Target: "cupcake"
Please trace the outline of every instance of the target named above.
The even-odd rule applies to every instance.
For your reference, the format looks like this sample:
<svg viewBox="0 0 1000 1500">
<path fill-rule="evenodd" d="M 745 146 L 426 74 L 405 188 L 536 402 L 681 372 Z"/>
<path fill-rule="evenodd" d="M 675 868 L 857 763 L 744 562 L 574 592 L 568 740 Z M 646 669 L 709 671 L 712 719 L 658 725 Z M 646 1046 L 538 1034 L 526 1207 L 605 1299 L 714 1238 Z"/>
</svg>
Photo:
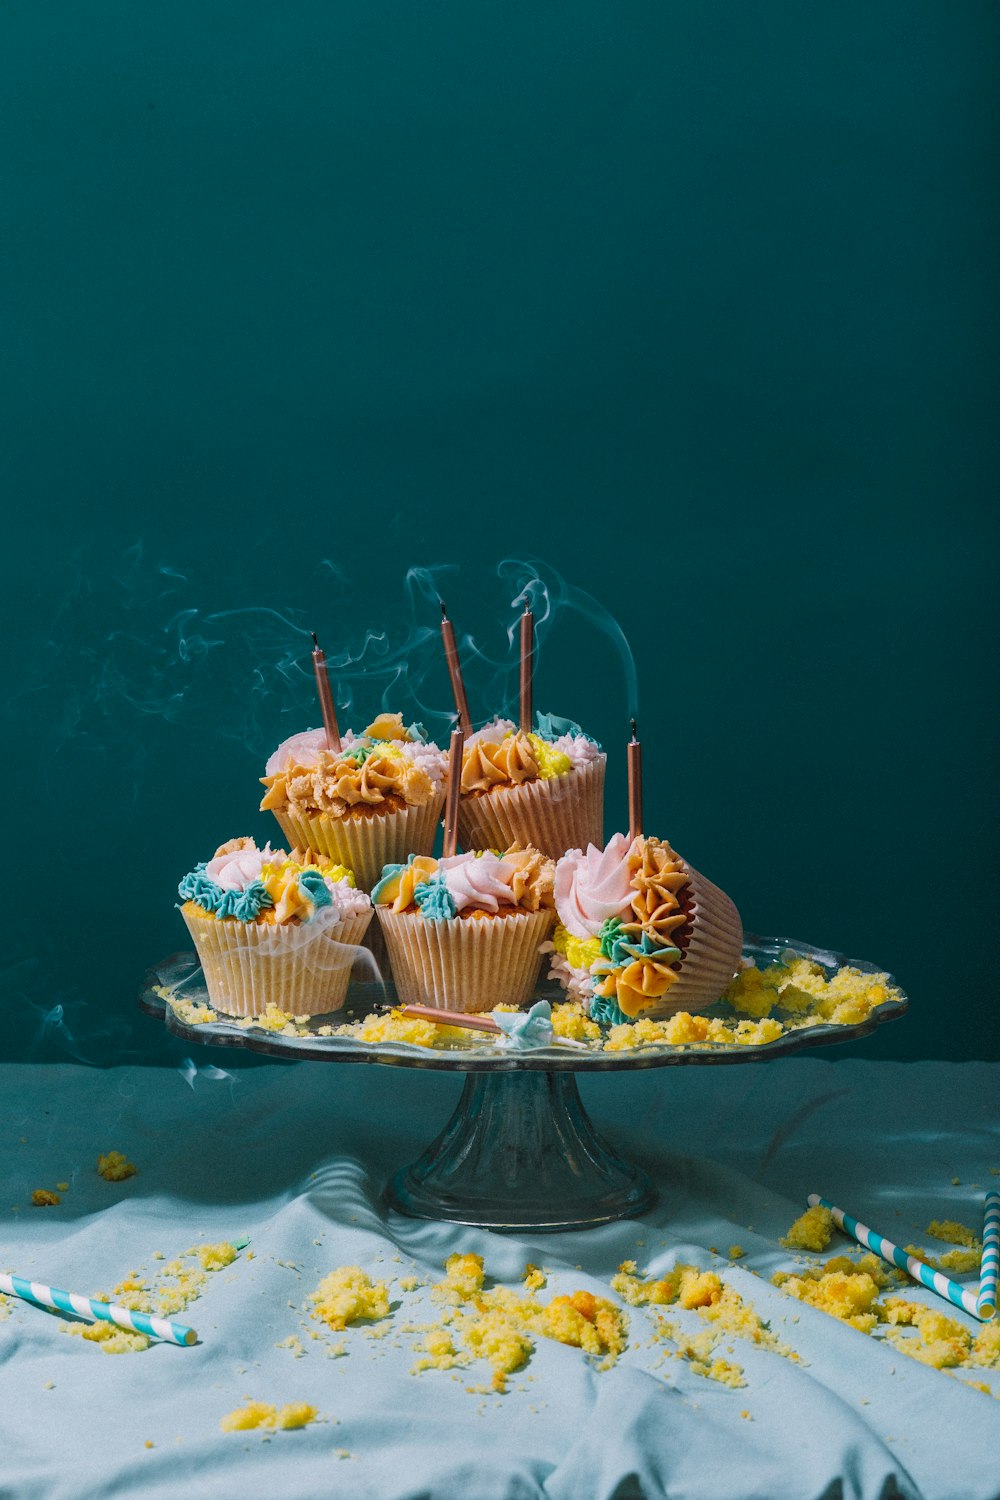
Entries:
<svg viewBox="0 0 1000 1500">
<path fill-rule="evenodd" d="M 181 913 L 193 939 L 213 1008 L 226 1014 L 247 1017 L 263 1014 L 270 1002 L 291 1015 L 311 1015 L 337 1010 L 343 1005 L 354 959 L 372 916 L 371 898 L 356 888 L 352 872 L 310 851 L 258 848 L 252 838 L 238 838 L 221 846 L 210 861 L 200 864 L 180 881 Z"/>
<path fill-rule="evenodd" d="M 403 726 L 400 714 L 382 714 L 359 737 L 347 730 L 339 753 L 328 750 L 325 729 L 304 731 L 284 741 L 270 757 L 262 781 L 267 790 L 260 808 L 272 811 L 290 845 L 325 855 L 352 870 L 360 887 L 370 891 L 387 863 L 404 860 L 410 852 L 430 854 L 444 801 L 448 757 L 429 740 L 421 725 Z"/>
<path fill-rule="evenodd" d="M 465 1012 L 486 1012 L 499 1005 L 521 1005 L 532 996 L 540 970 L 542 947 L 553 927 L 553 862 L 534 848 L 512 847 L 501 855 L 491 852 L 463 853 L 441 859 L 413 855 L 405 864 L 389 864 L 371 894 L 390 956 L 397 995 L 405 1003 L 422 1003 Z"/>
<path fill-rule="evenodd" d="M 550 977 L 558 979 L 572 999 L 581 1000 L 594 1021 L 617 1024 L 643 1017 L 657 1018 L 703 1008 L 719 998 L 739 967 L 742 950 L 742 923 L 732 899 L 687 864 L 665 841 L 641 835 L 632 840 L 617 833 L 604 848 L 571 849 L 555 866 L 554 896 L 558 920 L 551 947 Z"/>
<path fill-rule="evenodd" d="M 459 840 L 467 848 L 503 848 L 511 845 L 532 846 L 556 859 L 568 849 L 603 842 L 603 793 L 606 758 L 599 745 L 572 721 L 538 713 L 535 732 L 525 733 L 510 720 L 497 719 L 467 738 L 463 760 L 459 825 Z"/>
</svg>

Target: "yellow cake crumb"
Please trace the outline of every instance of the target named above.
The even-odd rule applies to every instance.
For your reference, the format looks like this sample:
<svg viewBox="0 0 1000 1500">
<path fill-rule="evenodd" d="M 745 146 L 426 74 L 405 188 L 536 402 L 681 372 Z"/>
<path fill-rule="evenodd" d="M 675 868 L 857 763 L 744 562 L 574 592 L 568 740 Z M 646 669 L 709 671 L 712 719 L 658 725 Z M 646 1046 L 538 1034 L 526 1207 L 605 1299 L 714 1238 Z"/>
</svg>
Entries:
<svg viewBox="0 0 1000 1500">
<path fill-rule="evenodd" d="M 960 1274 L 968 1274 L 979 1270 L 981 1253 L 980 1249 L 955 1248 L 937 1255 L 920 1246 L 908 1245 L 904 1247 L 905 1252 L 921 1260 L 933 1269 Z"/>
<path fill-rule="evenodd" d="M 171 996 L 169 1002 L 174 1013 L 186 1024 L 195 1026 L 210 1023 L 219 1019 L 215 1011 L 206 1004 Z"/>
<path fill-rule="evenodd" d="M 136 1175 L 137 1169 L 134 1164 L 128 1161 L 123 1153 L 116 1151 L 111 1151 L 99 1156 L 96 1169 L 99 1175 L 108 1182 L 119 1182 Z"/>
<path fill-rule="evenodd" d="M 819 1204 L 808 1209 L 796 1219 L 780 1242 L 785 1248 L 821 1252 L 829 1246 L 835 1225 L 831 1211 Z"/>
<path fill-rule="evenodd" d="M 218 1242 L 220 1243 L 199 1246 L 196 1250 L 197 1257 L 203 1269 L 210 1271 L 217 1271 L 226 1267 L 233 1263 L 238 1253 L 235 1246 L 230 1242 Z"/>
<path fill-rule="evenodd" d="M 553 1005 L 551 1013 L 551 1023 L 556 1036 L 571 1040 L 586 1041 L 598 1040 L 601 1034 L 599 1025 L 588 1018 L 579 1002 L 561 1002 Z"/>
<path fill-rule="evenodd" d="M 455 1253 L 447 1259 L 445 1266 L 445 1278 L 432 1289 L 432 1295 L 436 1300 L 449 1302 L 456 1304 L 469 1299 L 481 1290 L 484 1282 L 484 1265 L 482 1256 L 472 1253 L 463 1255 Z"/>
<path fill-rule="evenodd" d="M 932 1237 L 952 1244 L 981 1250 L 981 1244 L 975 1233 L 967 1226 L 956 1221 L 948 1220 L 939 1221 L 934 1219 L 927 1227 L 925 1232 Z"/>
<path fill-rule="evenodd" d="M 287 1349 L 292 1353 L 295 1358 L 300 1358 L 305 1356 L 305 1349 L 300 1339 L 296 1335 L 291 1335 L 279 1342 L 274 1346 L 279 1349 Z"/>
<path fill-rule="evenodd" d="M 418 1373 L 430 1369 L 448 1370 L 468 1364 L 468 1357 L 456 1350 L 451 1333 L 446 1328 L 433 1328 L 428 1330 L 420 1346 L 424 1352 L 422 1357 L 414 1364 L 412 1373 Z"/>
<path fill-rule="evenodd" d="M 398 1284 L 401 1290 L 405 1292 L 409 1292 L 415 1290 L 420 1284 L 419 1278 L 415 1276 L 411 1275 L 399 1279 Z"/>
<path fill-rule="evenodd" d="M 546 1284 L 546 1275 L 536 1266 L 530 1263 L 526 1265 L 523 1284 L 528 1291 L 534 1291 L 544 1288 Z"/>
<path fill-rule="evenodd" d="M 734 1244 L 729 1247 L 728 1256 L 730 1260 L 735 1261 L 744 1258 L 746 1253 L 744 1248 L 738 1244 Z"/>
<path fill-rule="evenodd" d="M 250 1400 L 246 1405 L 220 1418 L 221 1431 L 228 1432 L 262 1429 L 275 1430 L 290 1430 L 302 1428 L 314 1420 L 318 1414 L 317 1408 L 305 1402 L 288 1403 L 279 1409 L 274 1405 L 260 1401 Z"/>
<path fill-rule="evenodd" d="M 57 1182 L 56 1186 L 57 1192 L 64 1193 L 70 1190 L 70 1182 Z"/>
<path fill-rule="evenodd" d="M 332 1330 L 339 1331 L 351 1323 L 361 1319 L 379 1319 L 389 1316 L 389 1297 L 385 1282 L 373 1282 L 361 1268 L 356 1266 L 344 1266 L 328 1274 L 307 1300 L 314 1304 L 312 1316 L 322 1321 Z"/>
<path fill-rule="evenodd" d="M 146 1439 L 143 1446 L 147 1449 L 151 1449 L 155 1447 L 154 1441 Z"/>
<path fill-rule="evenodd" d="M 92 1325 L 76 1324 L 65 1324 L 65 1330 L 68 1334 L 77 1336 L 87 1341 L 97 1343 L 104 1353 L 113 1355 L 139 1352 L 149 1348 L 151 1340 L 145 1335 L 110 1324 L 101 1322 Z"/>
<path fill-rule="evenodd" d="M 58 1193 L 43 1189 L 37 1189 L 32 1191 L 31 1196 L 31 1202 L 33 1206 L 41 1207 L 48 1206 L 55 1206 L 61 1204 L 61 1198 Z"/>
<path fill-rule="evenodd" d="M 611 1287 L 628 1303 L 635 1306 L 650 1305 L 657 1306 L 674 1304 L 698 1311 L 700 1317 L 715 1326 L 715 1336 L 711 1333 L 702 1336 L 704 1348 L 694 1347 L 693 1357 L 705 1362 L 716 1338 L 725 1332 L 790 1358 L 797 1358 L 795 1353 L 770 1332 L 753 1307 L 733 1287 L 726 1284 L 713 1272 L 700 1270 L 692 1265 L 678 1264 L 663 1278 L 643 1279 L 623 1269 L 611 1280 Z M 661 1320 L 660 1335 L 680 1339 L 671 1325 Z M 682 1343 L 682 1352 L 691 1342 Z"/>
</svg>

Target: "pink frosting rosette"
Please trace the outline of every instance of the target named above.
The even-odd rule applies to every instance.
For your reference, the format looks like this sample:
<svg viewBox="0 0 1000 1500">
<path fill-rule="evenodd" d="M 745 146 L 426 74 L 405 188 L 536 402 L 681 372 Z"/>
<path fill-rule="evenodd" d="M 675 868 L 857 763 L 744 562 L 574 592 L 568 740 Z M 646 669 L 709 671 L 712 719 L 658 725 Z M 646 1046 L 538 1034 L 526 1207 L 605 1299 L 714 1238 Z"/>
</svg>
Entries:
<svg viewBox="0 0 1000 1500">
<path fill-rule="evenodd" d="M 265 863 L 279 864 L 290 856 L 283 850 L 273 850 L 269 843 L 259 850 L 251 841 L 240 840 L 237 847 L 227 849 L 225 845 L 205 867 L 205 875 L 222 889 L 243 891 L 260 877 L 262 868 Z"/>
<path fill-rule="evenodd" d="M 556 865 L 554 899 L 559 921 L 572 936 L 582 939 L 597 937 L 605 921 L 623 917 L 630 911 L 632 867 L 630 860 L 632 842 L 625 834 L 615 834 L 603 850 L 590 844 L 585 852 L 578 849 L 568 851 Z"/>
<path fill-rule="evenodd" d="M 500 857 L 488 851 L 477 856 L 471 852 L 441 859 L 438 868 L 458 913 L 471 906 L 495 913 L 503 905 L 516 905 L 511 886 L 513 869 Z"/>
</svg>

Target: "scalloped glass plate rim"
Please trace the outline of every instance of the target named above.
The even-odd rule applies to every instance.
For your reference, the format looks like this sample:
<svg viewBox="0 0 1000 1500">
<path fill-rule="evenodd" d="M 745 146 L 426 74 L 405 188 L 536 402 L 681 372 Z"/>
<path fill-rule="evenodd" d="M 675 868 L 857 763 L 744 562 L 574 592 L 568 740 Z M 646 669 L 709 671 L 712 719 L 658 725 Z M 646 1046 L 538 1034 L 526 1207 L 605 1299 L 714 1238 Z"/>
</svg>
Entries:
<svg viewBox="0 0 1000 1500">
<path fill-rule="evenodd" d="M 187 980 L 198 971 L 194 953 L 177 953 L 152 968 L 146 976 L 139 1000 L 143 1010 L 166 1021 L 169 1030 L 187 1040 L 209 1045 L 234 1046 L 290 1060 L 370 1061 L 462 1071 L 527 1068 L 547 1070 L 600 1071 L 691 1063 L 752 1062 L 814 1046 L 845 1042 L 871 1033 L 879 1025 L 902 1016 L 908 1007 L 904 993 L 875 1007 L 864 1021 L 844 1024 L 829 1022 L 792 1028 L 771 1042 L 756 1044 L 697 1043 L 691 1044 L 646 1043 L 624 1051 L 609 1052 L 550 1047 L 520 1053 L 500 1049 L 493 1043 L 480 1040 L 482 1033 L 471 1032 L 469 1044 L 434 1049 L 403 1041 L 374 1042 L 347 1036 L 323 1036 L 309 1031 L 293 1037 L 226 1019 L 197 1024 L 185 1022 L 161 994 L 168 967 L 184 966 Z M 885 974 L 895 987 L 894 977 L 881 967 L 794 939 L 744 934 L 744 958 L 772 962 L 788 951 L 821 964 L 827 971 L 847 966 L 868 974 Z M 185 999 L 208 1002 L 205 990 L 189 991 Z M 323 1024 L 344 1024 L 343 1012 L 336 1012 Z M 544 988 L 545 998 L 558 998 L 558 992 Z M 718 1002 L 707 1010 L 714 1014 Z"/>
</svg>

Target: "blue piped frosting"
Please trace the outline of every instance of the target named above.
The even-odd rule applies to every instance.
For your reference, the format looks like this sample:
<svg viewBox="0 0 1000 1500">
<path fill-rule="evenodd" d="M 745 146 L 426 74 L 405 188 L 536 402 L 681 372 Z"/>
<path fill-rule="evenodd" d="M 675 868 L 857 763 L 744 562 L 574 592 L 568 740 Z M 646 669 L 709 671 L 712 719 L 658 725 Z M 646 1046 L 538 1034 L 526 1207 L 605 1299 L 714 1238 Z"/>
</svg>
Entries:
<svg viewBox="0 0 1000 1500">
<path fill-rule="evenodd" d="M 255 921 L 261 911 L 273 906 L 272 897 L 260 881 L 254 881 L 245 890 L 223 889 L 205 874 L 204 861 L 180 881 L 177 892 L 183 901 L 190 901 L 221 919 L 231 917 L 246 923 Z M 328 891 L 325 900 L 330 901 Z"/>
<path fill-rule="evenodd" d="M 512 1050 L 525 1050 L 552 1045 L 554 1035 L 551 1019 L 551 1007 L 548 1001 L 535 1002 L 527 1012 L 492 1011 L 492 1018 L 500 1028 L 502 1034 L 497 1040 L 497 1045 Z"/>
<path fill-rule="evenodd" d="M 611 998 L 605 998 L 595 995 L 590 1001 L 590 1018 L 597 1023 L 604 1025 L 617 1025 L 630 1023 L 634 1018 L 628 1016 L 623 1012 L 615 999 Z"/>
<path fill-rule="evenodd" d="M 456 916 L 457 910 L 450 892 L 443 879 L 435 875 L 431 879 L 416 886 L 413 892 L 413 898 L 419 908 L 424 919 L 434 921 L 448 920 Z"/>
<path fill-rule="evenodd" d="M 536 731 L 541 738 L 547 741 L 552 742 L 564 735 L 568 735 L 589 740 L 601 748 L 596 740 L 585 732 L 575 721 L 555 715 L 544 713 L 536 711 Z"/>
</svg>

